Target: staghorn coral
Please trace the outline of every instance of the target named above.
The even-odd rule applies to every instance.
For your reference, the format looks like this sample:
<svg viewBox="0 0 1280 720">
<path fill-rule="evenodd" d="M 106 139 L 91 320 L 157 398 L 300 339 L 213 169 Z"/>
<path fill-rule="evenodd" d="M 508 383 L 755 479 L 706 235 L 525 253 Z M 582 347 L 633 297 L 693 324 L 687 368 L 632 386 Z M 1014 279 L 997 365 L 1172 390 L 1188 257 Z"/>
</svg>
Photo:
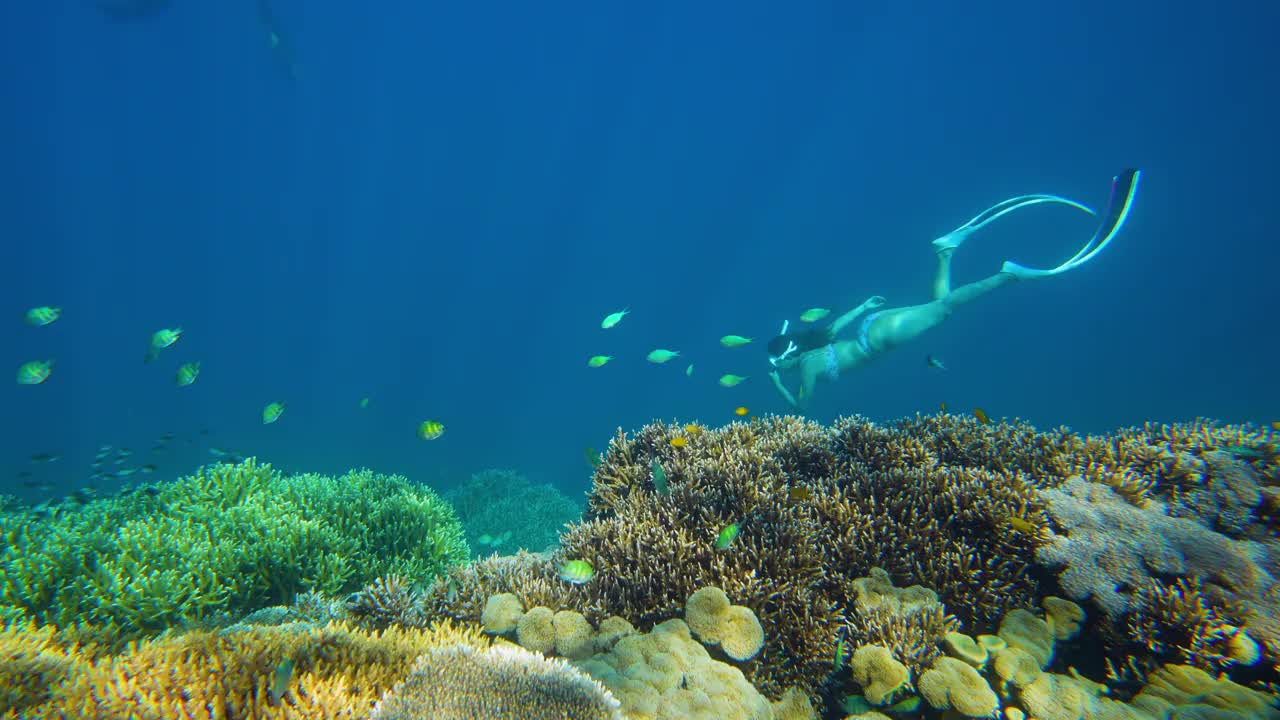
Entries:
<svg viewBox="0 0 1280 720">
<path fill-rule="evenodd" d="M 127 493 L 91 502 L 50 519 L 40 519 L 30 512 L 0 513 L 0 535 L 8 540 L 0 549 L 0 604 L 42 623 L 93 626 L 102 640 L 119 640 L 289 601 L 300 590 L 311 588 L 333 595 L 390 572 L 426 580 L 469 556 L 460 526 L 449 508 L 432 491 L 399 478 L 359 470 L 337 479 L 318 475 L 286 475 L 250 460 L 238 465 L 213 465 L 149 493 Z"/>
<path fill-rule="evenodd" d="M 621 720 L 618 702 L 606 688 L 562 660 L 548 658 L 517 646 L 505 645 L 480 649 L 464 644 L 450 647 L 433 648 L 416 660 L 409 676 L 382 699 L 370 717 L 374 720 L 499 720 L 514 718 L 533 720 Z"/>
<path fill-rule="evenodd" d="M 496 551 L 507 555 L 519 549 L 538 551 L 555 545 L 562 526 L 581 518 L 583 508 L 551 484 L 533 485 L 522 474 L 509 470 L 489 469 L 474 474 L 465 483 L 444 493 L 443 498 L 453 506 L 466 531 L 467 540 L 477 554 L 486 554 Z"/>
<path fill-rule="evenodd" d="M 926 666 L 939 654 L 941 641 L 959 625 L 954 617 L 950 616 L 933 591 L 917 585 L 906 588 L 895 588 L 886 572 L 881 568 L 871 568 L 869 575 L 852 581 L 856 598 L 849 615 L 854 637 L 865 638 L 867 642 L 888 647 L 895 657 L 914 671 Z"/>
<path fill-rule="evenodd" d="M 111 655 L 66 645 L 56 646 L 44 630 L 20 629 L 15 632 L 37 634 L 33 643 L 46 655 L 58 658 L 58 667 L 43 672 L 43 696 L 28 699 L 24 705 L 6 706 L 0 718 L 32 720 L 75 717 L 79 720 L 169 720 L 173 718 L 312 720 L 365 717 L 380 696 L 406 674 L 416 657 L 436 647 L 462 645 L 485 648 L 489 642 L 477 628 L 442 623 L 426 630 L 389 630 L 376 634 L 335 624 L 320 628 L 297 623 L 271 627 L 247 626 L 215 632 L 193 631 L 134 643 L 121 653 Z M 277 668 L 287 659 L 293 663 L 279 697 L 269 692 Z M 0 681 L 9 684 L 12 666 L 0 667 Z"/>
<path fill-rule="evenodd" d="M 882 565 L 891 577 L 932 587 L 945 603 L 954 600 L 965 623 L 991 630 L 1005 609 L 1037 600 L 1031 566 L 1034 548 L 1045 540 L 1047 524 L 1032 472 L 1066 472 L 1072 465 L 1061 457 L 1071 443 L 1066 434 L 1037 435 L 1026 426 L 982 426 L 983 443 L 957 446 L 971 428 L 965 420 L 941 416 L 885 428 L 855 417 L 828 428 L 797 417 L 768 417 L 695 432 L 656 422 L 629 436 L 617 434 L 596 471 L 585 518 L 562 533 L 560 550 L 550 557 L 524 553 L 510 558 L 493 558 L 448 572 L 427 594 L 427 613 L 477 620 L 490 596 L 510 592 L 526 607 L 581 611 L 593 623 L 611 615 L 625 616 L 643 628 L 679 615 L 687 597 L 704 586 L 717 586 L 758 617 L 765 640 L 764 649 L 742 668 L 765 694 L 775 697 L 792 684 L 809 693 L 825 681 L 837 635 L 843 629 L 851 646 L 875 642 L 905 648 L 903 661 L 917 666 L 937 652 L 936 644 L 955 623 L 940 607 L 914 619 L 868 617 L 859 625 L 854 580 Z M 583 585 L 569 585 L 556 578 L 555 565 L 565 559 L 584 559 L 595 567 L 595 578 Z M 721 528 L 736 522 L 742 530 L 728 551 L 715 550 L 714 541 Z M 667 476 L 667 493 L 656 492 L 650 470 L 656 461 Z M 677 435 L 685 440 L 679 448 L 669 442 Z"/>
<path fill-rule="evenodd" d="M 362 626 L 381 630 L 393 624 L 409 627 L 425 627 L 428 623 L 422 608 L 423 604 L 422 594 L 410 587 L 405 579 L 396 574 L 378 578 L 361 590 L 349 596 L 343 605 L 348 615 Z"/>
<path fill-rule="evenodd" d="M 1224 619 L 1220 607 L 1205 595 L 1200 582 L 1181 578 L 1170 585 L 1154 579 L 1139 592 L 1141 610 L 1128 614 L 1124 628 L 1130 651 L 1137 652 L 1147 666 L 1153 667 L 1162 662 L 1184 663 L 1195 667 L 1217 671 L 1235 664 L 1232 641 L 1244 633 Z"/>
</svg>

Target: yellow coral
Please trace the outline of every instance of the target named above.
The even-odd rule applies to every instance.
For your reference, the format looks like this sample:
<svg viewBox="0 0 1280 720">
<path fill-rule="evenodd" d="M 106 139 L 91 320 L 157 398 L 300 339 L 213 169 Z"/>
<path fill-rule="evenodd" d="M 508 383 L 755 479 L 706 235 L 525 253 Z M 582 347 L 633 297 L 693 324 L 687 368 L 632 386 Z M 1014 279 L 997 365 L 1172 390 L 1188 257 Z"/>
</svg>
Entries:
<svg viewBox="0 0 1280 720">
<path fill-rule="evenodd" d="M 45 675 L 48 696 L 25 708 L 14 709 L 0 717 L 33 720 L 74 717 L 78 720 L 117 720 L 121 718 L 224 718 L 228 720 L 300 720 L 314 718 L 347 718 L 367 712 L 382 693 L 403 677 L 416 657 L 441 644 L 487 647 L 488 641 L 479 628 L 444 623 L 425 630 L 392 629 L 376 634 L 335 624 L 320 628 L 297 624 L 268 627 L 240 626 L 215 633 L 202 631 L 170 635 L 133 644 L 124 653 L 95 657 L 62 647 L 72 664 L 60 675 Z M 275 698 L 268 691 L 275 671 L 286 659 L 293 664 L 282 694 Z"/>
<path fill-rule="evenodd" d="M 935 709 L 951 709 L 967 717 L 983 717 L 991 715 L 1000 708 L 999 700 L 986 681 L 972 666 L 960 660 L 945 656 L 936 658 L 931 668 L 923 673 L 916 684 L 922 697 Z"/>
<path fill-rule="evenodd" d="M 697 590 L 689 596 L 685 606 L 685 620 L 693 634 L 706 644 L 718 644 L 721 640 L 721 616 L 732 605 L 724 591 L 718 587 L 708 586 Z"/>
<path fill-rule="evenodd" d="M 977 642 L 974 638 L 959 632 L 954 631 L 947 633 L 944 637 L 944 645 L 948 654 L 962 660 L 979 669 L 985 666 L 989 657 L 989 652 L 987 648 Z"/>
<path fill-rule="evenodd" d="M 1148 679 L 1148 684 L 1133 702 L 1138 705 L 1157 699 L 1176 707 L 1191 705 L 1206 705 L 1222 711 L 1233 711 L 1234 715 L 1219 713 L 1213 717 L 1266 720 L 1275 720 L 1280 717 L 1280 711 L 1274 706 L 1272 697 L 1239 685 L 1225 678 L 1215 678 L 1204 671 L 1188 665 L 1167 665 L 1152 673 Z"/>
<path fill-rule="evenodd" d="M 853 654 L 850 660 L 850 668 L 853 679 L 862 689 L 866 700 L 873 705 L 882 705 L 892 700 L 894 693 L 908 684 L 910 680 L 908 669 L 894 657 L 887 647 L 875 645 L 866 645 L 858 648 Z"/>
<path fill-rule="evenodd" d="M 1057 597 L 1050 596 L 1043 599 L 1041 603 L 1046 612 L 1046 619 L 1052 628 L 1055 639 L 1059 641 L 1071 639 L 1077 635 L 1085 616 L 1083 608 L 1072 601 Z"/>
<path fill-rule="evenodd" d="M 1035 658 L 1042 669 L 1047 667 L 1053 656 L 1054 642 L 1054 632 L 1047 621 L 1024 609 L 1015 609 L 1007 614 L 1001 621 L 998 634 L 1011 647 L 1021 648 Z"/>
<path fill-rule="evenodd" d="M 622 702 L 627 720 L 727 720 L 731 718 L 750 718 L 768 720 L 774 716 L 772 706 L 746 679 L 737 667 L 713 660 L 705 647 L 693 639 L 688 625 L 682 620 L 670 620 L 658 625 L 649 634 L 631 634 L 619 639 L 610 652 L 598 654 L 576 665 L 601 681 Z"/>
<path fill-rule="evenodd" d="M 993 664 L 993 670 L 1006 686 L 1011 685 L 1018 688 L 1023 688 L 1035 681 L 1043 671 L 1039 663 L 1035 657 L 1021 648 L 1009 647 L 996 652 Z"/>
<path fill-rule="evenodd" d="M 481 616 L 481 622 L 486 632 L 494 634 L 504 634 L 516 629 L 519 621 L 524 612 L 523 605 L 517 596 L 511 593 L 500 593 L 492 596 L 487 600 Z"/>
<path fill-rule="evenodd" d="M 597 652 L 608 652 L 620 638 L 636 633 L 634 626 L 624 618 L 617 616 L 611 616 L 600 622 L 594 641 L 594 647 Z"/>
<path fill-rule="evenodd" d="M 521 616 L 517 625 L 517 638 L 520 645 L 529 650 L 545 654 L 553 653 L 556 643 L 556 631 L 554 625 L 554 612 L 545 606 L 538 606 L 530 609 Z"/>
<path fill-rule="evenodd" d="M 753 657 L 762 649 L 764 642 L 764 630 L 753 610 L 747 607 L 731 605 L 726 594 L 721 589 L 709 586 L 695 591 L 686 602 L 686 620 L 693 633 L 706 644 L 719 644 L 726 654 L 734 660 L 745 661 Z"/>
<path fill-rule="evenodd" d="M 574 611 L 561 610 L 553 616 L 553 625 L 555 633 L 555 651 L 557 655 L 571 659 L 582 659 L 591 655 L 594 650 L 594 631 L 591 625 L 582 614 Z"/>
</svg>

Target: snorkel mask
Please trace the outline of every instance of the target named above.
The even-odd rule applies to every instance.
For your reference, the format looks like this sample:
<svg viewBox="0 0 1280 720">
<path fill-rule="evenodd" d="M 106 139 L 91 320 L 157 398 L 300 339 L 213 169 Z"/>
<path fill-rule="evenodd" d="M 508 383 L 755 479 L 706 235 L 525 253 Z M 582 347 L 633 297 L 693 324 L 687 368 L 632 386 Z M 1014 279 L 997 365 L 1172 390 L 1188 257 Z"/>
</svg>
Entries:
<svg viewBox="0 0 1280 720">
<path fill-rule="evenodd" d="M 771 355 L 768 360 L 773 367 L 778 367 L 780 362 L 799 350 L 799 346 L 793 341 L 789 339 L 786 347 L 779 355 Z M 780 339 L 786 337 L 789 327 L 789 320 L 785 320 L 779 334 Z"/>
</svg>

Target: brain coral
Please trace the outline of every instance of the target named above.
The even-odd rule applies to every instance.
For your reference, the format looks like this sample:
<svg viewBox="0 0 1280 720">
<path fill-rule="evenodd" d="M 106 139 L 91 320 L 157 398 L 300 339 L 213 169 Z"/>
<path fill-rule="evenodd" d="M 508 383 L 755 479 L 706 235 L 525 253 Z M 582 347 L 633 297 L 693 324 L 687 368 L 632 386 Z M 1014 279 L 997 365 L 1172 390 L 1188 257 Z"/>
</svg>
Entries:
<svg viewBox="0 0 1280 720">
<path fill-rule="evenodd" d="M 489 596 L 513 592 L 525 606 L 580 610 L 594 623 L 613 614 L 628 618 L 642 629 L 680 615 L 685 599 L 704 586 L 721 587 L 736 604 L 753 610 L 764 630 L 765 648 L 742 668 L 763 692 L 775 698 L 792 685 L 809 691 L 826 681 L 838 633 L 844 628 L 850 648 L 873 641 L 856 621 L 857 591 L 853 582 L 878 566 L 899 583 L 924 585 L 974 629 L 991 628 L 1005 609 L 1037 600 L 1030 567 L 1045 519 L 1025 473 L 1042 468 L 1058 468 L 1055 442 L 1018 429 L 980 429 L 982 440 L 957 444 L 970 428 L 962 420 L 915 420 L 885 428 L 855 417 L 829 428 L 797 417 L 770 417 L 694 432 L 661 423 L 649 424 L 631 437 L 618 433 L 596 471 L 585 518 L 562 533 L 560 553 L 549 559 L 532 555 L 486 561 L 452 571 L 448 581 L 438 583 L 427 600 L 428 612 L 478 620 Z M 558 581 L 554 565 L 562 559 L 585 559 L 595 567 L 595 578 L 581 586 Z M 733 522 L 742 530 L 728 550 L 715 549 L 717 533 Z M 655 461 L 668 477 L 668 492 L 659 492 L 651 478 Z M 937 638 L 951 628 L 944 617 Z"/>
<path fill-rule="evenodd" d="M 102 627 L 105 639 L 119 639 L 225 614 L 238 615 L 264 606 L 288 602 L 300 591 L 314 588 L 330 595 L 355 589 L 381 575 L 394 573 L 426 580 L 469 557 L 462 530 L 450 507 L 429 489 L 401 478 L 357 471 L 338 478 L 315 475 L 286 475 L 251 460 L 239 465 L 212 465 L 180 480 L 95 501 L 44 519 L 28 511 L 0 512 L 0 606 L 43 623 Z"/>
</svg>

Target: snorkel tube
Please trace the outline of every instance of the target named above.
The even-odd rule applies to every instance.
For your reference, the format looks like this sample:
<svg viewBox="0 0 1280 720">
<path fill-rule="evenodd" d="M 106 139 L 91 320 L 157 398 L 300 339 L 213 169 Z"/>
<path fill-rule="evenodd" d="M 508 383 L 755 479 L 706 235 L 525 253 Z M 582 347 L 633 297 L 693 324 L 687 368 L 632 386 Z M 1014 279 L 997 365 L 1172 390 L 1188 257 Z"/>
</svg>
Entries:
<svg viewBox="0 0 1280 720">
<path fill-rule="evenodd" d="M 792 340 L 787 338 L 788 343 L 785 349 L 779 355 L 775 356 L 771 355 L 769 359 L 770 364 L 776 368 L 780 362 L 799 350 L 799 346 Z M 778 336 L 780 338 L 786 338 L 789 328 L 789 320 L 784 320 L 781 330 Z"/>
</svg>

